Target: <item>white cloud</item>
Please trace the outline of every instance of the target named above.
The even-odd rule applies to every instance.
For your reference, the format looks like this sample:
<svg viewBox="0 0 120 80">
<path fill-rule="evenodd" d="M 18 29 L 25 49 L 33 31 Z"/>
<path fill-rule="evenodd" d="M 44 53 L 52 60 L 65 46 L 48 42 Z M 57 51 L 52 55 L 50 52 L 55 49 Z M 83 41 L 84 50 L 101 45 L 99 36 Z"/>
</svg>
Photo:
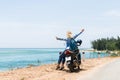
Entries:
<svg viewBox="0 0 120 80">
<path fill-rule="evenodd" d="M 111 11 L 104 12 L 106 13 L 103 15 L 107 16 L 120 17 L 120 11 L 115 10 L 111 10 Z"/>
</svg>

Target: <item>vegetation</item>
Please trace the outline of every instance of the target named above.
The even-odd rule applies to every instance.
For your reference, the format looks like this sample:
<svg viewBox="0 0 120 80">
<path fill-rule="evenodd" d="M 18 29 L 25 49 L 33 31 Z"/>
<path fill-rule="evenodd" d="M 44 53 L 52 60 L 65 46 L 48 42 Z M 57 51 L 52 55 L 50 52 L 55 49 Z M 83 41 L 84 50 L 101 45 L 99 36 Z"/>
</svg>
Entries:
<svg viewBox="0 0 120 80">
<path fill-rule="evenodd" d="M 109 56 L 116 57 L 120 55 L 117 54 L 113 53 Z"/>
<path fill-rule="evenodd" d="M 92 44 L 92 48 L 99 50 L 110 50 L 111 51 L 116 50 L 120 50 L 120 37 L 119 36 L 116 38 L 113 37 L 109 38 L 103 38 L 95 40 L 91 42 Z"/>
</svg>

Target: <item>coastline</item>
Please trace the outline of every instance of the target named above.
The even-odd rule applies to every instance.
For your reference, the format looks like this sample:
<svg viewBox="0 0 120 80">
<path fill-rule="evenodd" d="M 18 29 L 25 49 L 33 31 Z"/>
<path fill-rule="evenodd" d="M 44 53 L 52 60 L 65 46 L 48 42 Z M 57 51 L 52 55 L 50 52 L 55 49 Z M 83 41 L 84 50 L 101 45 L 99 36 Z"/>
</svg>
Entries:
<svg viewBox="0 0 120 80">
<path fill-rule="evenodd" d="M 62 71 L 58 70 L 55 70 L 57 64 L 56 63 L 43 65 L 39 66 L 31 67 L 33 66 L 31 66 L 24 68 L 12 70 L 10 71 L 0 72 L 0 80 L 76 80 L 79 78 L 77 77 L 82 77 L 91 72 L 95 71 L 95 68 L 98 68 L 99 70 L 99 67 L 104 66 L 104 65 L 113 61 L 119 58 L 120 58 L 120 57 L 107 57 L 103 58 L 99 58 L 91 59 L 86 59 L 83 61 L 82 59 L 81 70 L 78 72 L 76 72 L 70 73 L 67 67 L 64 67 L 66 68 Z"/>
</svg>

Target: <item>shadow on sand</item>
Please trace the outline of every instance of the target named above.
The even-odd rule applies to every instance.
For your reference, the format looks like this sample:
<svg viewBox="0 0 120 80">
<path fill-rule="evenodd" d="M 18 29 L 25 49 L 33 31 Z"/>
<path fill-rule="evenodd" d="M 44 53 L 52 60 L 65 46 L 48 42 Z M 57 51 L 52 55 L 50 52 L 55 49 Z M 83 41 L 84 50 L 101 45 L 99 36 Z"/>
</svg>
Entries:
<svg viewBox="0 0 120 80">
<path fill-rule="evenodd" d="M 86 71 L 86 69 L 79 69 L 81 70 L 75 69 L 74 72 L 72 72 L 68 69 L 65 69 L 61 71 L 65 71 L 69 73 L 77 73 L 82 71 Z"/>
</svg>

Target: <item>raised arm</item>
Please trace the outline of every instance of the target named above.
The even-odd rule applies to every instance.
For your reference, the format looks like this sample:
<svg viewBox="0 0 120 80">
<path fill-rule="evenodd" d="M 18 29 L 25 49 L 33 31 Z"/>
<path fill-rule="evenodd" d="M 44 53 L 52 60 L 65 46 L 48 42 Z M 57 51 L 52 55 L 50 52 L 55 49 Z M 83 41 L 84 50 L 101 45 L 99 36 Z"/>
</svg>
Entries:
<svg viewBox="0 0 120 80">
<path fill-rule="evenodd" d="M 68 40 L 66 39 L 56 37 L 57 40 L 66 41 Z"/>
<path fill-rule="evenodd" d="M 83 28 L 80 33 L 76 34 L 73 38 L 74 39 L 78 37 L 84 30 Z"/>
</svg>

